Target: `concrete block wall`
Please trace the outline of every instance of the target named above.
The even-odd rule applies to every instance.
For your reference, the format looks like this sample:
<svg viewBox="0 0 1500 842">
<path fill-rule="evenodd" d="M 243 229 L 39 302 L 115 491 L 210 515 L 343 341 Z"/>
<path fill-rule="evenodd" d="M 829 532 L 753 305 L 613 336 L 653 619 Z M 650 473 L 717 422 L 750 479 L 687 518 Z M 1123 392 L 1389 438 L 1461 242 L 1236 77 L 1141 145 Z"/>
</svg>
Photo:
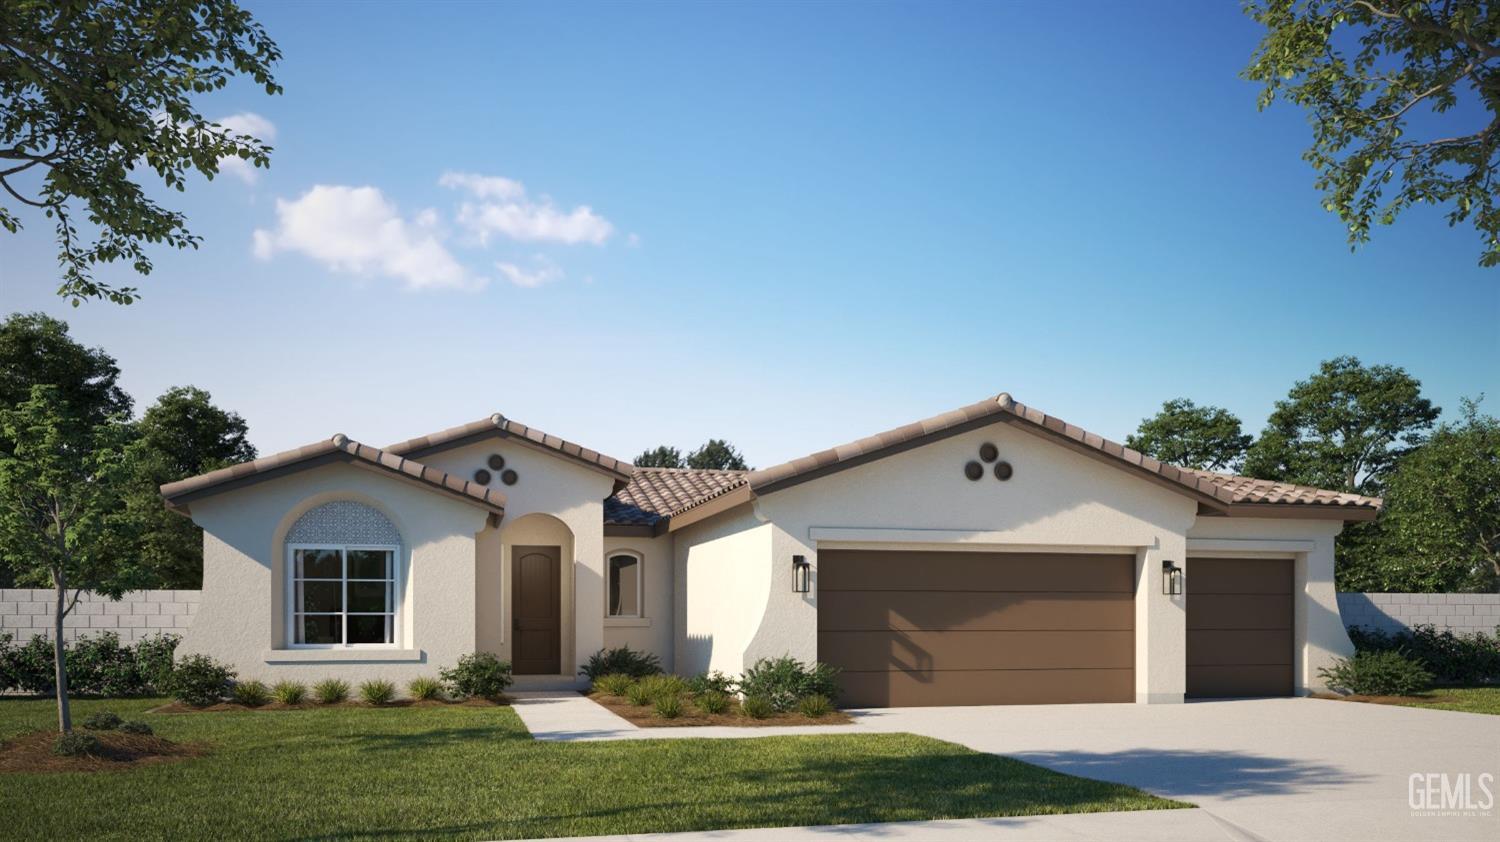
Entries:
<svg viewBox="0 0 1500 842">
<path fill-rule="evenodd" d="M 87 592 L 81 595 L 76 606 L 64 617 L 64 639 L 70 640 L 104 631 L 112 631 L 126 644 L 161 633 L 181 634 L 190 626 L 197 612 L 201 597 L 200 590 L 152 590 L 127 593 L 117 603 L 105 596 Z M 0 633 L 8 633 L 20 644 L 37 635 L 51 638 L 54 624 L 55 592 L 48 589 L 0 589 Z"/>
<path fill-rule="evenodd" d="M 1458 633 L 1482 632 L 1494 636 L 1500 623 L 1500 594 L 1417 594 L 1395 593 L 1339 593 L 1338 600 L 1341 616 L 1346 627 L 1359 626 L 1394 633 L 1419 625 L 1432 625 L 1440 631 L 1448 629 Z"/>
</svg>

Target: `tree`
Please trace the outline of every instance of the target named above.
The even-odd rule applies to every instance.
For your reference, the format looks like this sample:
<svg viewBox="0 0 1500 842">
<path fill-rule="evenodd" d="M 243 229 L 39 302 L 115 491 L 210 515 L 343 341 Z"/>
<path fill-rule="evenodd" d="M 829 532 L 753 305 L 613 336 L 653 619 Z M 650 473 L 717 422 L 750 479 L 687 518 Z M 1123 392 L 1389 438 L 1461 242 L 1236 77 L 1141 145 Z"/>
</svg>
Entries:
<svg viewBox="0 0 1500 842">
<path fill-rule="evenodd" d="M 1479 413 L 1479 401 L 1464 399 L 1461 422 L 1439 426 L 1426 443 L 1401 460 L 1389 479 L 1379 549 L 1371 563 L 1349 572 L 1339 584 L 1359 590 L 1409 592 L 1493 591 L 1500 587 L 1500 420 Z"/>
<path fill-rule="evenodd" d="M 1440 411 L 1420 395 L 1420 382 L 1401 368 L 1387 365 L 1364 367 L 1356 357 L 1346 356 L 1322 362 L 1318 373 L 1294 385 L 1286 400 L 1278 401 L 1265 430 L 1249 449 L 1244 469 L 1250 476 L 1361 493 L 1378 493 L 1385 476 L 1401 456 L 1421 442 L 1423 431 L 1429 429 Z"/>
<path fill-rule="evenodd" d="M 634 460 L 633 464 L 638 467 L 675 468 L 683 468 L 684 464 L 681 453 L 677 448 L 662 445 L 653 449 L 645 451 Z"/>
<path fill-rule="evenodd" d="M 1351 248 L 1368 240 L 1372 223 L 1391 224 L 1404 210 L 1419 202 L 1447 206 L 1449 226 L 1470 220 L 1483 237 L 1480 265 L 1500 265 L 1500 217 L 1494 180 L 1500 139 L 1500 12 L 1486 0 L 1445 0 L 1441 3 L 1400 0 L 1250 0 L 1245 10 L 1267 30 L 1242 75 L 1263 85 L 1258 106 L 1264 110 L 1279 95 L 1310 112 L 1314 143 L 1303 155 L 1316 171 L 1325 209 L 1338 214 L 1347 227 Z"/>
<path fill-rule="evenodd" d="M 688 467 L 696 469 L 736 470 L 749 470 L 743 457 L 730 443 L 722 439 L 711 439 L 687 456 L 686 463 Z"/>
<path fill-rule="evenodd" d="M 97 591 L 116 598 L 136 584 L 131 523 L 120 503 L 121 489 L 130 470 L 126 446 L 131 434 L 123 418 L 113 418 L 100 425 L 90 425 L 63 400 L 60 388 L 40 384 L 32 388 L 30 399 L 13 408 L 0 409 L 0 434 L 14 444 L 10 453 L 0 455 L 0 559 L 21 585 L 49 586 L 56 592 L 52 629 L 59 731 L 71 731 L 63 633 L 65 616 L 73 610 L 83 589 Z"/>
<path fill-rule="evenodd" d="M 0 206 L 0 225 L 14 234 L 22 221 L 6 204 L 41 211 L 54 226 L 64 278 L 57 292 L 77 306 L 83 299 L 100 298 L 127 305 L 139 294 L 135 288 L 111 286 L 92 277 L 96 265 L 125 259 L 142 275 L 153 268 L 145 248 L 160 242 L 178 248 L 198 246 L 182 215 L 156 204 L 131 175 L 149 167 L 167 187 L 183 191 L 189 169 L 213 178 L 222 159 L 233 157 L 267 168 L 271 148 L 251 135 L 237 133 L 204 118 L 196 108 L 204 94 L 223 88 L 234 75 L 246 75 L 272 95 L 281 91 L 269 71 L 281 53 L 262 27 L 232 0 L 111 0 L 107 2 L 59 2 L 55 0 L 10 0 L 0 4 L 0 185 L 8 196 Z M 91 242 L 79 231 L 75 201 L 85 209 Z"/>
<path fill-rule="evenodd" d="M 85 424 L 95 426 L 112 416 L 129 414 L 133 400 L 117 385 L 120 372 L 115 359 L 100 348 L 87 348 L 69 336 L 67 323 L 41 313 L 17 314 L 8 317 L 0 325 L 0 408 L 13 408 L 30 399 L 32 387 L 39 384 L 57 386 L 62 399 Z"/>
<path fill-rule="evenodd" d="M 1240 420 L 1226 409 L 1210 406 L 1197 406 L 1190 399 L 1179 398 L 1164 402 L 1161 410 L 1154 417 L 1143 420 L 1135 433 L 1127 437 L 1125 445 L 1163 462 L 1194 469 L 1215 471 L 1236 469 L 1243 459 L 1253 437 L 1242 433 Z"/>
<path fill-rule="evenodd" d="M 192 520 L 170 512 L 162 504 L 158 489 L 163 484 L 256 458 L 256 450 L 247 437 L 247 424 L 239 414 L 216 407 L 207 391 L 190 386 L 170 388 L 149 408 L 135 427 L 137 440 L 133 447 L 134 482 L 127 504 L 136 522 L 140 541 L 140 565 L 149 575 L 149 586 L 160 588 L 191 589 L 201 587 L 202 565 L 202 530 Z"/>
</svg>

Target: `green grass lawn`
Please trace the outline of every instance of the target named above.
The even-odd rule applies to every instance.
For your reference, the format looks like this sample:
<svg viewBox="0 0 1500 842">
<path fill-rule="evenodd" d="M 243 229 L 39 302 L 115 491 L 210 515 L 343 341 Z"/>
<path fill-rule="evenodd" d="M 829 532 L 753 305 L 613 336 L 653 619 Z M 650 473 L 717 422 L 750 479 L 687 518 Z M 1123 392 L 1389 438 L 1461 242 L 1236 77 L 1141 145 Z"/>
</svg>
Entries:
<svg viewBox="0 0 1500 842">
<path fill-rule="evenodd" d="M 211 755 L 180 762 L 102 773 L 7 774 L 0 777 L 0 838 L 256 839 L 449 837 L 484 839 L 1169 808 L 1184 806 L 1125 786 L 1078 778 L 933 739 L 905 734 L 786 736 L 731 740 L 681 739 L 560 744 L 535 742 L 511 708 L 460 707 L 237 712 L 179 715 L 142 713 L 160 700 L 76 701 L 75 722 L 100 708 L 147 720 L 164 738 L 211 743 Z M 54 724 L 51 701 L 4 699 L 0 701 L 0 740 Z"/>
<path fill-rule="evenodd" d="M 1496 715 L 1500 715 L 1500 687 L 1469 687 L 1467 688 L 1439 688 L 1429 692 L 1430 701 L 1413 701 L 1408 706 Z"/>
</svg>

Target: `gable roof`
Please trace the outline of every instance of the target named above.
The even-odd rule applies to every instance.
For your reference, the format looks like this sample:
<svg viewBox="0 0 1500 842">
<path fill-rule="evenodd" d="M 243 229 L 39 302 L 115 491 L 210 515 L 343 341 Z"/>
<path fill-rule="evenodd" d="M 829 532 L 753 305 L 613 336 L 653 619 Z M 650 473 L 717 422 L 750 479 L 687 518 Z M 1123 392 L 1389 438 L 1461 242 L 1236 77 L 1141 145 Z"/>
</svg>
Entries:
<svg viewBox="0 0 1500 842">
<path fill-rule="evenodd" d="M 498 412 L 487 418 L 387 446 L 385 452 L 400 456 L 419 457 L 481 441 L 492 436 L 517 439 L 574 461 L 585 467 L 605 473 L 616 479 L 616 492 L 625 487 L 636 468 L 631 464 L 597 452 L 507 418 Z"/>
<path fill-rule="evenodd" d="M 164 485 L 159 488 L 168 508 L 187 515 L 191 501 L 303 470 L 337 462 L 352 463 L 389 473 L 402 479 L 418 483 L 435 491 L 451 495 L 503 516 L 506 499 L 503 493 L 456 477 L 413 460 L 357 442 L 342 434 L 337 434 L 329 439 Z"/>
<path fill-rule="evenodd" d="M 605 501 L 604 514 L 606 525 L 652 528 L 663 527 L 671 517 L 720 497 L 746 484 L 746 471 L 636 467 L 634 476 L 627 486 Z"/>
</svg>

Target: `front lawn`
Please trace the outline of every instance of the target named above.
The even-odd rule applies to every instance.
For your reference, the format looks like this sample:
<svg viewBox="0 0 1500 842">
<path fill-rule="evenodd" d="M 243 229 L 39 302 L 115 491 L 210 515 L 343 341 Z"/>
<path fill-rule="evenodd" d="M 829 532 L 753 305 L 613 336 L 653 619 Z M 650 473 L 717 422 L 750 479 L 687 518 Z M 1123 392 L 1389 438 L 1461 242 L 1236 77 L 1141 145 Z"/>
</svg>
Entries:
<svg viewBox="0 0 1500 842">
<path fill-rule="evenodd" d="M 1500 715 L 1500 687 L 1489 686 L 1485 687 L 1451 688 L 1438 688 L 1425 695 L 1427 697 L 1404 703 L 1410 706 L 1484 714 Z"/>
<path fill-rule="evenodd" d="M 683 739 L 559 744 L 535 742 L 509 707 L 460 707 L 144 714 L 162 700 L 76 701 L 76 721 L 101 708 L 148 721 L 164 738 L 210 744 L 209 756 L 113 772 L 0 775 L 1 835 L 11 838 L 411 838 L 437 835 L 478 839 L 607 834 L 1187 807 L 1126 786 L 1073 777 L 933 739 L 904 734 L 847 734 L 723 740 Z M 51 701 L 0 699 L 0 741 L 54 723 Z"/>
</svg>

